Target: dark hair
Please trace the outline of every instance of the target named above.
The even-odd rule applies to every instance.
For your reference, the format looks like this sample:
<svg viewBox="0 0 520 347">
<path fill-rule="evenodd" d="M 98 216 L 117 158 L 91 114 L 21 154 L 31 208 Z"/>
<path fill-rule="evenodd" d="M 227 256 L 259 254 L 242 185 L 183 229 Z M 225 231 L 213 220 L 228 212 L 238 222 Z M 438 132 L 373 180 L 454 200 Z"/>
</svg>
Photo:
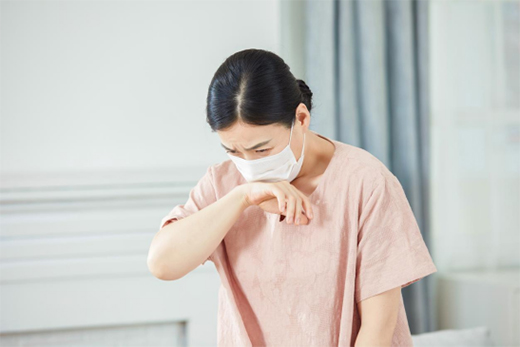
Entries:
<svg viewBox="0 0 520 347">
<path fill-rule="evenodd" d="M 266 125 L 278 123 L 290 128 L 294 119 L 296 108 L 300 103 L 304 103 L 310 113 L 312 106 L 312 92 L 304 81 L 300 79 L 296 79 L 283 59 L 274 53 L 266 50 L 256 49 L 247 49 L 235 53 L 226 59 L 215 72 L 208 89 L 206 112 L 206 120 L 209 124 L 213 132 L 225 129 L 231 126 L 240 119 L 244 123 L 255 125 Z"/>
</svg>

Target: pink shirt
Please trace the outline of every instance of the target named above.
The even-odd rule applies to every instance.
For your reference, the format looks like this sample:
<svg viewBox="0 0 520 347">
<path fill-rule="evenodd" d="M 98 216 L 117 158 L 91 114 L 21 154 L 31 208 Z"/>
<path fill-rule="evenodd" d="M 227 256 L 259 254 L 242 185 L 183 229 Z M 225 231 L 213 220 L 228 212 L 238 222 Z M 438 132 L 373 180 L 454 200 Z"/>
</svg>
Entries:
<svg viewBox="0 0 520 347">
<path fill-rule="evenodd" d="M 293 225 L 280 220 L 280 215 L 265 212 L 256 205 L 246 209 L 208 259 L 214 262 L 221 279 L 218 308 L 218 346 L 353 346 L 360 327 L 360 319 L 356 303 L 399 286 L 405 287 L 437 271 L 423 239 L 410 205 L 400 183 L 384 164 L 366 150 L 315 134 L 335 144 L 335 152 L 315 191 L 309 196 L 315 216 L 308 225 Z M 211 166 L 191 191 L 185 204 L 176 206 L 162 220 L 161 227 L 176 219 L 184 218 L 221 198 L 236 186 L 246 182 L 230 159 Z M 397 322 L 391 346 L 413 346 L 402 295 Z"/>
</svg>

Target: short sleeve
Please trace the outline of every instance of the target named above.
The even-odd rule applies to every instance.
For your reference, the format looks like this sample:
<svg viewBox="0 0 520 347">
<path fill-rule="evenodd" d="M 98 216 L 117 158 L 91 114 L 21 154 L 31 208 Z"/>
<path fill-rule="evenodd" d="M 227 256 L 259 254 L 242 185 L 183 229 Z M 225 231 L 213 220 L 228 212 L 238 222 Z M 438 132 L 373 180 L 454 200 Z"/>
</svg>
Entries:
<svg viewBox="0 0 520 347">
<path fill-rule="evenodd" d="M 162 218 L 160 225 L 159 230 L 170 223 L 188 216 L 196 212 L 217 201 L 213 180 L 212 167 L 209 167 L 204 175 L 190 191 L 187 201 L 183 204 L 176 205 L 166 216 Z M 214 252 L 201 264 L 204 265 L 207 260 L 213 261 L 212 257 L 215 252 Z"/>
<path fill-rule="evenodd" d="M 400 183 L 395 175 L 388 173 L 378 178 L 368 199 L 360 212 L 357 255 L 355 300 L 358 302 L 397 287 L 403 288 L 437 271 L 423 238 L 413 212 Z"/>
</svg>

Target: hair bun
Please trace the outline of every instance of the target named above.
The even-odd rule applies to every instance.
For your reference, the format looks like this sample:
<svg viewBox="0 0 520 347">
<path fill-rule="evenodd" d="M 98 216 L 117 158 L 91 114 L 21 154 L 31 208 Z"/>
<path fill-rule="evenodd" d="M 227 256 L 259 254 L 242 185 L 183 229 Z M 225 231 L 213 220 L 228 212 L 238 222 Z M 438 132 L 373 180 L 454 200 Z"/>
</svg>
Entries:
<svg viewBox="0 0 520 347">
<path fill-rule="evenodd" d="M 299 88 L 302 94 L 302 101 L 307 107 L 309 111 L 311 110 L 312 106 L 312 97 L 313 93 L 312 92 L 306 83 L 302 79 L 298 79 L 295 81 L 297 81 Z"/>
<path fill-rule="evenodd" d="M 300 89 L 302 92 L 302 93 L 309 94 L 311 97 L 313 93 L 312 92 L 308 86 L 303 80 L 299 79 L 297 79 L 298 84 Z"/>
</svg>

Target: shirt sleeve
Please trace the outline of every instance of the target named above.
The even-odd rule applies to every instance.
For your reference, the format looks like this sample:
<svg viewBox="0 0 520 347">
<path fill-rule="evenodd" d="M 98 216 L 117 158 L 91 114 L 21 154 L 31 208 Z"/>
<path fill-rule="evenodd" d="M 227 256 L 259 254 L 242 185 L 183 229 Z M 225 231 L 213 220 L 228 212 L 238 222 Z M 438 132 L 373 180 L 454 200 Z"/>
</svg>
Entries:
<svg viewBox="0 0 520 347">
<path fill-rule="evenodd" d="M 160 225 L 159 230 L 165 226 L 180 219 L 184 218 L 196 212 L 217 201 L 216 193 L 213 182 L 213 178 L 212 167 L 209 167 L 204 175 L 190 191 L 187 201 L 183 204 L 176 205 L 166 216 L 162 218 Z M 207 260 L 213 261 L 212 257 L 215 253 L 215 250 L 208 258 L 201 263 L 203 266 Z"/>
<path fill-rule="evenodd" d="M 400 183 L 395 175 L 388 173 L 380 177 L 376 182 L 369 198 L 360 214 L 358 238 L 358 246 L 356 270 L 355 297 L 356 303 L 394 288 L 399 287 L 403 288 L 437 271 L 423 238 L 413 212 Z"/>
</svg>

